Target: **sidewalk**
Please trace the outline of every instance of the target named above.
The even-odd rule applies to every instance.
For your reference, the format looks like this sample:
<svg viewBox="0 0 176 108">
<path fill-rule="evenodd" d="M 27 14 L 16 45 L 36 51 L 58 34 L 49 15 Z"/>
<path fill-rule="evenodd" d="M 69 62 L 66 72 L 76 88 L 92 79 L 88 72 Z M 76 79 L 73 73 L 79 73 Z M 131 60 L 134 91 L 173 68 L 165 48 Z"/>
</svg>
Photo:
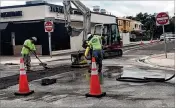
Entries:
<svg viewBox="0 0 176 108">
<path fill-rule="evenodd" d="M 166 59 L 165 54 L 153 55 L 145 59 L 145 63 L 146 62 L 149 64 L 156 66 L 168 68 L 173 69 L 175 69 L 175 53 L 169 53 L 168 52 L 167 57 Z"/>
<path fill-rule="evenodd" d="M 68 55 L 58 56 L 53 56 L 52 58 L 48 56 L 42 56 L 38 58 L 40 58 L 42 62 L 49 62 L 59 60 L 57 61 L 62 60 L 66 60 L 71 59 L 71 58 L 70 54 L 66 54 Z M 20 61 L 20 57 L 15 57 L 11 56 L 7 57 L 9 56 L 2 56 L 4 57 L 0 57 L 0 64 L 10 64 L 8 63 L 16 64 L 20 64 L 19 59 Z M 38 65 L 40 63 L 39 60 L 32 56 L 31 59 L 31 64 L 36 65 Z"/>
</svg>

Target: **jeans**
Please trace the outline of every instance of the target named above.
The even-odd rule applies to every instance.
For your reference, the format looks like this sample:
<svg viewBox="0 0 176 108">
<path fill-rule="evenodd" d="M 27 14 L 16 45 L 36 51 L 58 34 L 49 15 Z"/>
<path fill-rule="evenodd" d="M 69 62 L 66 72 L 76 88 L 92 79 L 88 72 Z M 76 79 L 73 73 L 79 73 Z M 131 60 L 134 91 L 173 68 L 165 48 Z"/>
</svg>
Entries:
<svg viewBox="0 0 176 108">
<path fill-rule="evenodd" d="M 98 72 L 101 72 L 102 70 L 102 58 L 103 60 L 102 54 L 102 50 L 93 50 L 92 55 L 94 58 L 95 56 L 96 64 L 98 64 Z"/>
</svg>

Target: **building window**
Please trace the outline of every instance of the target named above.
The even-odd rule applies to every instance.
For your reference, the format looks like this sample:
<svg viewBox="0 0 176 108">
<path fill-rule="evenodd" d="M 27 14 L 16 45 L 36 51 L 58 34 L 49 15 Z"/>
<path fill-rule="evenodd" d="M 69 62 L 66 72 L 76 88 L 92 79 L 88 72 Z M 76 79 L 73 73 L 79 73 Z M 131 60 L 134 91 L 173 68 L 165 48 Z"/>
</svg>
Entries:
<svg viewBox="0 0 176 108">
<path fill-rule="evenodd" d="M 138 28 L 138 26 L 139 25 L 135 24 L 135 28 Z"/>
<path fill-rule="evenodd" d="M 120 26 L 120 21 L 118 21 L 118 25 Z"/>
<path fill-rule="evenodd" d="M 122 26 L 121 20 L 119 20 L 118 23 L 119 26 Z"/>
</svg>

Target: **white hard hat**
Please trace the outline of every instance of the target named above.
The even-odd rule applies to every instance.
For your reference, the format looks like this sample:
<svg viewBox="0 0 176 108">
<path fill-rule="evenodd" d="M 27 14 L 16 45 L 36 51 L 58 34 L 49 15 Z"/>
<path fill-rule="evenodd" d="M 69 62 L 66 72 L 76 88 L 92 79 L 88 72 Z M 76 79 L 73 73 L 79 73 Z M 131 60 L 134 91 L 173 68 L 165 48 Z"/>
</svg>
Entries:
<svg viewBox="0 0 176 108">
<path fill-rule="evenodd" d="M 32 40 L 37 41 L 37 38 L 36 37 L 32 37 Z"/>
<path fill-rule="evenodd" d="M 87 39 L 92 35 L 90 34 L 88 34 L 87 37 Z"/>
</svg>

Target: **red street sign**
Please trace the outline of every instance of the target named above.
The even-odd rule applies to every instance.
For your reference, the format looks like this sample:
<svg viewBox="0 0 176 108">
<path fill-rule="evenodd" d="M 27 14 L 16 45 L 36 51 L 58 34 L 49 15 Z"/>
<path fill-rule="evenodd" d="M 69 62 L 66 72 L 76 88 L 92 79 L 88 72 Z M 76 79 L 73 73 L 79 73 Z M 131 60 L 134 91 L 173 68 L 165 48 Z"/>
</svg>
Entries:
<svg viewBox="0 0 176 108">
<path fill-rule="evenodd" d="M 44 27 L 45 25 L 45 32 L 53 32 L 53 22 L 52 21 L 49 21 L 45 22 Z"/>
<path fill-rule="evenodd" d="M 165 25 L 169 24 L 169 17 L 168 13 L 164 12 L 160 12 L 162 13 L 158 13 L 156 16 L 156 25 L 159 25 L 157 26 L 161 25 Z"/>
</svg>

